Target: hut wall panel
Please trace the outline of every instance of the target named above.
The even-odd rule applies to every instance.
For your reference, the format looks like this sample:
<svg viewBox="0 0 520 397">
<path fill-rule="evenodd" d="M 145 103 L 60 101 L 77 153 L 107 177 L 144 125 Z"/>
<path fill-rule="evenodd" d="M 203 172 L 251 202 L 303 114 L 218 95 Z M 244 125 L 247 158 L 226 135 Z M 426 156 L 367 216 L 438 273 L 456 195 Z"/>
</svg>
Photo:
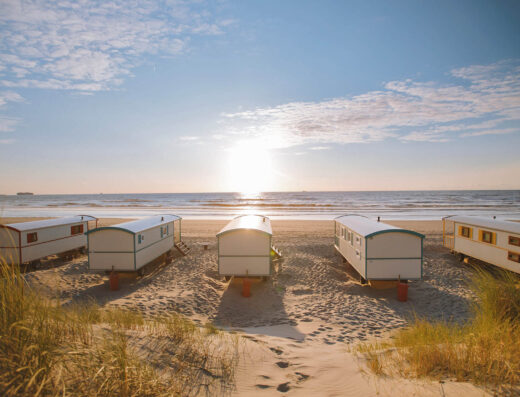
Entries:
<svg viewBox="0 0 520 397">
<path fill-rule="evenodd" d="M 60 239 L 61 240 L 50 241 L 36 245 L 32 244 L 22 248 L 22 260 L 25 262 L 34 260 L 51 255 L 73 250 L 86 245 L 86 236 L 82 235 L 77 235 L 77 236 Z M 38 232 L 38 237 L 41 235 Z M 70 234 L 70 227 L 69 229 L 69 236 Z M 23 239 L 22 244 L 23 246 Z"/>
<path fill-rule="evenodd" d="M 113 253 L 89 253 L 89 266 L 90 270 L 107 270 L 107 271 L 112 269 L 122 271 L 134 271 L 134 252 L 121 253 L 123 252 L 115 252 Z"/>
<path fill-rule="evenodd" d="M 520 264 L 509 260 L 507 256 L 509 251 L 516 252 L 520 252 L 520 247 L 510 246 L 508 243 L 509 236 L 518 236 L 517 234 L 499 231 L 482 227 L 456 223 L 455 228 L 455 241 L 454 250 L 464 254 L 483 261 L 515 272 L 520 274 Z M 479 241 L 479 230 L 487 230 L 496 233 L 496 244 L 489 244 Z M 473 235 L 472 239 L 465 238 L 458 235 L 458 227 L 460 225 L 473 228 Z"/>
<path fill-rule="evenodd" d="M 339 236 L 339 245 L 340 251 L 343 256 L 358 273 L 364 277 L 365 277 L 365 252 L 364 243 L 363 239 L 360 239 L 360 245 L 357 245 L 354 237 L 354 244 L 352 245 L 346 240 Z M 358 256 L 356 250 L 360 251 Z"/>
<path fill-rule="evenodd" d="M 224 234 L 219 237 L 219 255 L 269 255 L 270 251 L 270 237 L 264 233 L 252 230 L 236 230 Z"/>
<path fill-rule="evenodd" d="M 8 265 L 15 264 L 19 264 L 19 249 L 14 247 L 12 248 L 0 248 L 0 261 L 5 261 Z"/>
<path fill-rule="evenodd" d="M 136 270 L 137 270 L 158 257 L 172 249 L 174 244 L 173 239 L 173 234 L 171 231 L 171 224 L 170 227 L 170 234 L 166 237 L 161 240 L 160 237 L 155 240 L 153 245 L 151 245 L 137 252 L 136 253 Z M 149 239 L 147 243 L 152 244 Z M 158 231 L 160 232 L 160 228 Z"/>
<path fill-rule="evenodd" d="M 270 275 L 270 257 L 221 257 L 219 265 L 221 275 L 228 275 L 245 276 L 246 274 L 252 276 L 266 276 Z"/>
<path fill-rule="evenodd" d="M 89 251 L 133 251 L 134 247 L 133 243 L 134 239 L 134 235 L 117 229 L 103 229 L 89 234 Z"/>
<path fill-rule="evenodd" d="M 421 259 L 394 259 L 392 260 L 368 260 L 367 265 L 367 278 L 370 279 L 392 280 L 396 279 L 400 276 L 401 279 L 421 279 Z"/>
<path fill-rule="evenodd" d="M 13 247 L 18 246 L 19 238 L 19 233 L 11 229 L 5 228 L 0 228 L 0 247 Z"/>
<path fill-rule="evenodd" d="M 415 235 L 407 233 L 390 232 L 376 235 L 367 239 L 368 252 L 367 253 L 368 258 L 421 258 L 421 238 Z"/>
</svg>

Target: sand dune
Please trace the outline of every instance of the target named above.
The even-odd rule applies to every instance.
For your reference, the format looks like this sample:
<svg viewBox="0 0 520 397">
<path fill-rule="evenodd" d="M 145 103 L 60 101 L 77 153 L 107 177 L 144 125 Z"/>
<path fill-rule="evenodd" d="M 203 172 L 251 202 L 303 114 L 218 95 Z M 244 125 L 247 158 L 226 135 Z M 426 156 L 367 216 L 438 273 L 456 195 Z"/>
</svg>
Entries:
<svg viewBox="0 0 520 397">
<path fill-rule="evenodd" d="M 150 316 L 176 310 L 201 324 L 209 322 L 228 330 L 237 330 L 245 335 L 244 353 L 238 369 L 235 395 L 268 395 L 284 393 L 298 395 L 393 395 L 398 391 L 406 395 L 425 395 L 486 394 L 481 390 L 466 384 L 421 382 L 414 380 L 382 379 L 363 371 L 363 364 L 349 351 L 354 343 L 387 336 L 395 329 L 405 326 L 412 316 L 417 315 L 433 319 L 451 319 L 461 321 L 467 318 L 469 292 L 465 284 L 471 271 L 440 245 L 440 222 L 433 221 L 399 224 L 427 234 L 424 250 L 424 280 L 410 283 L 408 303 L 397 301 L 395 289 L 379 290 L 358 284 L 356 273 L 333 249 L 332 221 L 273 221 L 274 243 L 282 250 L 284 257 L 277 265 L 277 271 L 270 280 L 253 283 L 250 298 L 242 298 L 240 281 L 226 282 L 218 276 L 215 233 L 226 223 L 222 221 L 183 221 L 183 238 L 194 250 L 187 256 L 176 255 L 171 263 L 152 265 L 142 279 L 122 278 L 120 291 L 109 291 L 105 274 L 88 273 L 86 256 L 62 263 L 48 262 L 42 269 L 28 273 L 26 277 L 31 284 L 59 297 L 66 304 L 91 298 L 100 304 L 137 309 Z M 203 250 L 202 242 L 210 242 L 209 250 Z M 113 220 L 103 220 L 103 224 L 118 223 Z"/>
</svg>

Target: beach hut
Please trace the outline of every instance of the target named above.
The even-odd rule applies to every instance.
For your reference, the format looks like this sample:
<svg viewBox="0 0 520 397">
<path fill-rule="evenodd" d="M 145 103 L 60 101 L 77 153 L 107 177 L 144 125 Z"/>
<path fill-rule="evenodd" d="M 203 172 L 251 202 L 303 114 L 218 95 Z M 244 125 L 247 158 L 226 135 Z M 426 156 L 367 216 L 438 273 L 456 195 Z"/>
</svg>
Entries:
<svg viewBox="0 0 520 397">
<path fill-rule="evenodd" d="M 138 271 L 144 266 L 181 243 L 181 217 L 173 215 L 156 215 L 142 219 L 105 227 L 100 227 L 87 232 L 88 252 L 88 265 L 90 270 L 111 271 Z"/>
<path fill-rule="evenodd" d="M 475 216 L 448 216 L 443 219 L 443 245 L 451 250 L 455 253 L 474 258 L 520 274 L 520 223 Z"/>
<path fill-rule="evenodd" d="M 50 255 L 63 253 L 69 251 L 75 250 L 86 246 L 87 240 L 84 233 L 89 230 L 89 221 L 93 227 L 97 226 L 97 218 L 86 215 L 79 215 L 77 216 L 35 221 L 0 225 L 0 257 L 9 264 L 20 264 L 41 259 Z"/>
<path fill-rule="evenodd" d="M 259 277 L 266 277 L 272 275 L 272 257 L 271 252 L 275 252 L 275 255 L 279 255 L 279 251 L 273 251 L 272 243 L 272 231 L 270 219 L 268 217 L 260 215 L 243 215 L 237 217 L 232 220 L 217 234 L 218 252 L 218 271 L 221 276 L 229 277 L 233 276 L 242 277 L 246 276 Z"/>
<path fill-rule="evenodd" d="M 334 219 L 335 235 L 335 248 L 352 266 L 360 275 L 363 280 L 416 280 L 422 278 L 423 247 L 424 235 L 416 232 L 392 226 L 381 222 L 375 221 L 360 215 L 343 215 Z"/>
</svg>

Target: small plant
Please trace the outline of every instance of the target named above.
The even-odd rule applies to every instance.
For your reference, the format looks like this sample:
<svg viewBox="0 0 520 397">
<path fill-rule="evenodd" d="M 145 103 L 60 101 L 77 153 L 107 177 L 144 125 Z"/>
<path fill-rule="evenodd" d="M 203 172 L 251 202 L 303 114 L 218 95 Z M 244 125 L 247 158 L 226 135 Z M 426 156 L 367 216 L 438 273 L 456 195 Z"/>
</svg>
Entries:
<svg viewBox="0 0 520 397">
<path fill-rule="evenodd" d="M 187 319 L 175 313 L 164 317 L 145 318 L 139 312 L 112 308 L 101 308 L 92 302 L 64 307 L 57 302 L 44 297 L 27 286 L 17 266 L 11 266 L 0 258 L 0 395 L 5 397 L 18 396 L 49 396 L 62 395 L 139 397 L 144 396 L 168 396 L 197 394 L 201 385 L 227 388 L 231 385 L 237 360 L 238 337 L 219 332 L 213 325 L 201 329 Z"/>
<path fill-rule="evenodd" d="M 444 322 L 431 322 L 425 319 L 416 318 L 409 328 L 398 331 L 393 339 L 386 342 L 360 345 L 357 350 L 367 357 L 368 366 L 375 374 L 380 374 L 384 368 L 405 376 L 441 378 L 453 378 L 459 381 L 469 381 L 499 388 L 518 388 L 520 384 L 520 290 L 517 276 L 504 272 L 494 275 L 479 269 L 471 280 L 470 286 L 476 298 L 472 306 L 473 317 L 464 324 Z M 373 355 L 378 355 L 377 361 Z"/>
</svg>

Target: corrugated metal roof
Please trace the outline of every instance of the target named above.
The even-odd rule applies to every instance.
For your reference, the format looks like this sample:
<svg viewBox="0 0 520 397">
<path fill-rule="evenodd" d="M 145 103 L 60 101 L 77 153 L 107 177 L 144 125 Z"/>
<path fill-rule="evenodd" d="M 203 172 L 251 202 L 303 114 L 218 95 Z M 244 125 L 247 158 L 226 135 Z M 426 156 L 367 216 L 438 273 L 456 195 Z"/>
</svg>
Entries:
<svg viewBox="0 0 520 397">
<path fill-rule="evenodd" d="M 57 218 L 53 219 L 35 221 L 15 223 L 8 224 L 3 226 L 19 231 L 26 231 L 39 229 L 82 222 L 87 221 L 93 221 L 98 218 L 86 215 L 77 215 L 79 216 Z"/>
<path fill-rule="evenodd" d="M 244 229 L 252 230 L 256 230 L 272 235 L 272 231 L 270 219 L 268 217 L 260 215 L 243 215 L 235 218 L 228 223 L 217 235 L 218 236 L 224 233 L 235 230 Z"/>
<path fill-rule="evenodd" d="M 335 218 L 335 220 L 362 236 L 366 238 L 377 234 L 389 232 L 402 232 L 414 234 L 424 238 L 424 235 L 410 230 L 400 228 L 370 219 L 361 215 L 350 214 L 348 215 L 343 215 Z"/>
<path fill-rule="evenodd" d="M 86 233 L 91 233 L 99 230 L 106 229 L 119 229 L 135 234 L 154 227 L 171 222 L 176 220 L 183 219 L 179 216 L 168 214 L 164 215 L 156 215 L 133 221 L 126 222 L 114 225 L 107 227 L 101 227 L 91 230 Z"/>
<path fill-rule="evenodd" d="M 451 216 L 443 218 L 447 220 L 470 225 L 483 227 L 520 234 L 520 223 L 483 217 L 473 216 Z"/>
</svg>

